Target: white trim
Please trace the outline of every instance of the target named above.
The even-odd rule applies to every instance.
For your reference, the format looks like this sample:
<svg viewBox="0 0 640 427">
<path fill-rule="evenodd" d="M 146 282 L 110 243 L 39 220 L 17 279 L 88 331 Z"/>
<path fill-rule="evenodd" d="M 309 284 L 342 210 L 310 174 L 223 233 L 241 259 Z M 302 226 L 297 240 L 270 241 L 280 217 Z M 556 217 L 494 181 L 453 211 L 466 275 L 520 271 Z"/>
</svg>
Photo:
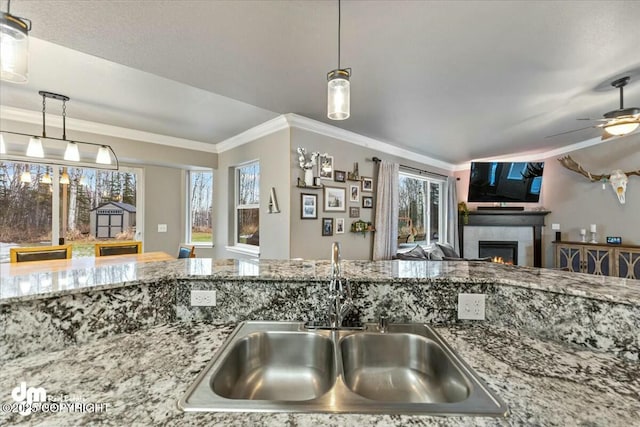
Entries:
<svg viewBox="0 0 640 427">
<path fill-rule="evenodd" d="M 315 120 L 295 114 L 294 113 L 284 114 L 290 126 L 305 130 L 344 141 L 367 148 L 428 165 L 449 171 L 453 171 L 455 166 L 454 164 L 446 162 L 393 145 L 389 143 L 378 140 L 368 137 Z"/>
<path fill-rule="evenodd" d="M 249 256 L 259 258 L 260 253 L 259 251 L 259 247 L 255 247 L 255 249 L 250 245 L 245 245 L 239 244 L 232 246 L 225 246 L 225 249 L 230 252 Z"/>
<path fill-rule="evenodd" d="M 67 118 L 66 129 L 71 130 L 145 142 L 212 153 L 217 153 L 217 149 L 215 144 L 164 135 L 143 131 L 95 122 L 71 118 Z M 31 124 L 42 125 L 42 113 L 35 111 L 0 105 L 0 115 L 3 120 L 8 120 Z M 52 126 L 58 128 L 62 128 L 62 120 L 61 116 L 46 114 L 46 120 L 47 126 Z"/>
<path fill-rule="evenodd" d="M 455 165 L 455 171 L 469 170 L 471 162 L 493 161 L 512 162 L 525 162 L 540 161 L 549 158 L 558 156 L 592 146 L 598 145 L 604 142 L 601 137 L 597 137 L 569 145 L 547 151 L 534 153 L 528 152 L 518 153 L 501 156 L 482 158 L 473 160 Z"/>
<path fill-rule="evenodd" d="M 285 118 L 285 116 L 281 115 L 280 116 L 249 129 L 237 135 L 220 142 L 216 144 L 216 152 L 221 153 L 230 150 L 281 130 L 287 129 L 289 127 Z"/>
</svg>

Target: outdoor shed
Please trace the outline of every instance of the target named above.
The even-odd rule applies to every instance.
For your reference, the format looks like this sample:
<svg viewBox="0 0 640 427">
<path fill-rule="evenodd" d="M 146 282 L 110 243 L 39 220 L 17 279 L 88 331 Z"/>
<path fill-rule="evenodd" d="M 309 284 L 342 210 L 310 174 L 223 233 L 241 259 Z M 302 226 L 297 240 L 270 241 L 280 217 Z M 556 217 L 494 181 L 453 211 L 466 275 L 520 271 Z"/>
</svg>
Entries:
<svg viewBox="0 0 640 427">
<path fill-rule="evenodd" d="M 134 229 L 136 224 L 136 207 L 130 204 L 119 202 L 107 202 L 91 210 L 90 221 L 90 233 L 97 238 L 114 238 L 117 234 L 130 229 Z"/>
</svg>

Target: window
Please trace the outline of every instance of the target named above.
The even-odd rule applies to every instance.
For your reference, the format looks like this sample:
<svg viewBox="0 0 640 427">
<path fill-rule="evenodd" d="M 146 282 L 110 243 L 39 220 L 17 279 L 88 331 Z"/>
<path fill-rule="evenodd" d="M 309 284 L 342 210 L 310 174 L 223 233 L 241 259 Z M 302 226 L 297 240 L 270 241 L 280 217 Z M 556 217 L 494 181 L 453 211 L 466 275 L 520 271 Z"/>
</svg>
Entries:
<svg viewBox="0 0 640 427">
<path fill-rule="evenodd" d="M 443 198 L 444 181 L 437 180 L 401 172 L 399 176 L 399 207 L 398 244 L 407 243 L 414 243 L 427 244 L 441 241 L 444 235 L 445 215 Z"/>
<path fill-rule="evenodd" d="M 109 171 L 86 168 L 61 167 L 50 165 L 32 165 L 15 162 L 0 162 L 0 221 L 0 262 L 8 262 L 9 247 L 21 246 L 58 245 L 61 239 L 72 245 L 72 254 L 74 258 L 94 255 L 95 240 L 126 239 L 139 239 L 141 212 L 136 212 L 136 208 L 140 171 L 122 168 L 118 171 Z"/>
<path fill-rule="evenodd" d="M 253 162 L 236 168 L 236 239 L 235 243 L 238 245 L 247 245 L 259 247 L 259 201 L 260 167 L 258 162 Z"/>
<path fill-rule="evenodd" d="M 210 171 L 189 171 L 187 174 L 188 190 L 187 188 L 188 206 L 187 218 L 186 242 L 198 245 L 211 245 L 213 241 L 212 222 L 213 173 Z"/>
</svg>

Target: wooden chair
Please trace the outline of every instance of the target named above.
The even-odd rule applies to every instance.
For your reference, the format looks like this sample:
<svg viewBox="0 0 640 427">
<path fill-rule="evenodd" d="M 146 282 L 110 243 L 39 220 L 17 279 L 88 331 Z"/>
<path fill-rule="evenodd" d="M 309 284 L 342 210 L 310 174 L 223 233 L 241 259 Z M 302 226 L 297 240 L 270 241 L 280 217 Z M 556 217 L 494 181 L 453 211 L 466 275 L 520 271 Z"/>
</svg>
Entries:
<svg viewBox="0 0 640 427">
<path fill-rule="evenodd" d="M 56 246 L 19 247 L 10 248 L 10 262 L 12 263 L 63 259 L 70 259 L 72 250 L 70 245 L 58 245 Z"/>
<path fill-rule="evenodd" d="M 103 242 L 95 244 L 95 257 L 118 255 L 133 254 L 138 254 L 142 252 L 142 242 L 138 241 L 115 241 L 113 242 Z"/>
<path fill-rule="evenodd" d="M 179 248 L 178 259 L 187 258 L 194 258 L 196 257 L 195 252 L 195 246 L 193 245 L 181 245 Z"/>
</svg>

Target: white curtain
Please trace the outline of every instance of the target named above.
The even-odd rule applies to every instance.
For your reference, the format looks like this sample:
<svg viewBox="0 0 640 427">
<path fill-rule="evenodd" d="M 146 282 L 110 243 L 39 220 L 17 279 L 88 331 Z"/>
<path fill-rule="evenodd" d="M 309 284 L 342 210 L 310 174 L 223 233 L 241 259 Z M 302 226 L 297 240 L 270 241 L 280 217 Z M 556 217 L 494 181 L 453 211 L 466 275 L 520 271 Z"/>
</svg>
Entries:
<svg viewBox="0 0 640 427">
<path fill-rule="evenodd" d="M 385 260 L 390 259 L 397 253 L 398 223 L 398 218 L 399 164 L 385 161 L 380 161 L 378 170 L 375 219 L 374 224 L 375 230 L 374 237 L 373 260 Z"/>
<path fill-rule="evenodd" d="M 458 225 L 458 203 L 456 185 L 456 177 L 448 177 L 447 182 L 447 242 L 452 245 L 457 253 L 460 255 Z"/>
</svg>

